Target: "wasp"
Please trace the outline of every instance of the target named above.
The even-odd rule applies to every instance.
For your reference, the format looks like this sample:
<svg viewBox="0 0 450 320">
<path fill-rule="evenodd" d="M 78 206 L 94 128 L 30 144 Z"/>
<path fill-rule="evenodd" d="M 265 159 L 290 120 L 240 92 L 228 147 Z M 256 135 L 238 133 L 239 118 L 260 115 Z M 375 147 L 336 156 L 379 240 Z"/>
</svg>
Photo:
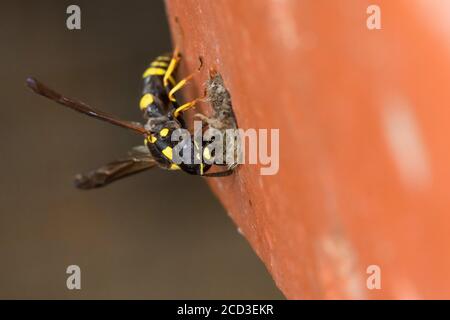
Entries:
<svg viewBox="0 0 450 320">
<path fill-rule="evenodd" d="M 175 94 L 184 87 L 195 74 L 195 72 L 177 82 L 174 75 L 182 57 L 177 48 L 172 55 L 166 54 L 159 56 L 151 62 L 143 74 L 143 88 L 139 106 L 145 121 L 144 125 L 137 122 L 127 121 L 92 107 L 85 103 L 65 96 L 59 93 L 32 77 L 27 78 L 26 85 L 36 93 L 69 108 L 86 115 L 130 130 L 144 137 L 144 145 L 132 148 L 126 157 L 116 160 L 84 174 L 78 174 L 75 178 L 75 186 L 81 189 L 89 189 L 101 187 L 128 176 L 156 167 L 169 170 L 181 170 L 189 174 L 207 177 L 221 177 L 229 175 L 233 172 L 233 168 L 214 172 L 208 172 L 214 163 L 209 160 L 208 164 L 202 157 L 200 163 L 188 162 L 174 163 L 173 150 L 176 142 L 172 142 L 171 135 L 176 129 L 187 129 L 183 116 L 183 112 L 194 107 L 203 98 L 198 98 L 183 104 L 179 103 Z M 188 157 L 192 159 L 200 154 L 208 158 L 212 156 L 203 142 L 199 145 L 191 135 Z M 201 64 L 197 71 L 201 69 Z"/>
</svg>

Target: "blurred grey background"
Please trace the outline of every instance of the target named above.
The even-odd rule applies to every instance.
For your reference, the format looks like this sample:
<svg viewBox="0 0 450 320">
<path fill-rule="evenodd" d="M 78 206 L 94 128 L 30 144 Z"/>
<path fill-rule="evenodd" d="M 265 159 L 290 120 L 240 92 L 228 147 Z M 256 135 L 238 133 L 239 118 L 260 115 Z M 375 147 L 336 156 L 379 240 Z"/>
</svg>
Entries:
<svg viewBox="0 0 450 320">
<path fill-rule="evenodd" d="M 0 298 L 125 298 L 149 299 L 158 298 L 257 299 L 282 298 L 262 263 L 253 252 L 202 179 L 180 173 L 155 170 L 126 179 L 101 190 L 80 191 L 71 186 L 74 174 L 91 169 L 125 154 L 131 147 L 142 143 L 142 138 L 122 129 L 77 114 L 30 92 L 24 85 L 25 78 L 32 74 L 59 91 L 129 120 L 141 120 L 138 104 L 143 70 L 153 57 L 172 48 L 163 3 L 159 1 L 140 1 L 18 1 L 2 2 L 0 23 L 1 49 L 0 131 L 2 179 L 0 189 Z M 69 291 L 66 287 L 66 267 L 72 264 L 80 265 L 82 272 L 82 290 Z M 82 31 L 66 30 L 66 7 L 74 3 L 81 7 Z"/>
</svg>

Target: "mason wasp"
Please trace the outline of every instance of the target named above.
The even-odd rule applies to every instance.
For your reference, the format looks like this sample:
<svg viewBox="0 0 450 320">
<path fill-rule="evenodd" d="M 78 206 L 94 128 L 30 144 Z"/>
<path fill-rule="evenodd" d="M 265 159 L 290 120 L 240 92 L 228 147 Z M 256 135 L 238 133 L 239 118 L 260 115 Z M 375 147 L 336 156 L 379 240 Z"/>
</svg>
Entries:
<svg viewBox="0 0 450 320">
<path fill-rule="evenodd" d="M 180 105 L 175 97 L 175 93 L 184 87 L 195 74 L 195 72 L 189 75 L 178 82 L 175 81 L 174 75 L 181 58 L 177 48 L 172 55 L 167 54 L 157 57 L 143 73 L 143 87 L 142 96 L 139 103 L 146 124 L 122 120 L 112 115 L 94 108 L 83 102 L 65 96 L 51 89 L 31 76 L 26 81 L 27 86 L 36 93 L 67 107 L 84 114 L 130 130 L 144 136 L 145 146 L 134 147 L 126 157 L 109 163 L 87 173 L 75 175 L 75 185 L 81 189 L 89 189 L 101 187 L 119 179 L 156 167 L 171 170 L 181 170 L 189 174 L 207 177 L 221 177 L 229 175 L 233 172 L 233 168 L 221 171 L 206 173 L 212 166 L 211 162 L 207 163 L 202 158 L 200 163 L 175 163 L 173 157 L 173 150 L 175 143 L 171 141 L 171 133 L 177 129 L 186 129 L 185 121 L 182 116 L 183 112 L 195 106 L 202 98 L 197 99 Z M 191 136 L 189 148 L 185 149 L 191 151 L 190 158 L 200 155 L 213 157 L 210 152 L 201 152 L 207 150 L 207 146 L 202 141 L 202 149 Z"/>
</svg>

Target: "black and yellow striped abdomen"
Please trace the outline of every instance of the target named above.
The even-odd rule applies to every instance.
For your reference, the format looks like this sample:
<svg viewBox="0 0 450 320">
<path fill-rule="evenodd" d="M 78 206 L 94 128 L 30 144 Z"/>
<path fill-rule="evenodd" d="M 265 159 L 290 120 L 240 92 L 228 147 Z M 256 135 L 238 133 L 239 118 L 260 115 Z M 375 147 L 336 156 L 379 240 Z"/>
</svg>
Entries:
<svg viewBox="0 0 450 320">
<path fill-rule="evenodd" d="M 168 94 L 175 84 L 173 76 L 169 77 L 167 86 L 164 86 L 164 82 L 163 80 L 169 66 L 171 59 L 171 55 L 162 55 L 153 60 L 143 74 L 143 85 L 142 96 L 139 105 L 140 109 L 144 114 L 144 118 L 148 118 L 165 116 L 167 113 L 167 109 L 170 103 L 168 96 Z"/>
</svg>

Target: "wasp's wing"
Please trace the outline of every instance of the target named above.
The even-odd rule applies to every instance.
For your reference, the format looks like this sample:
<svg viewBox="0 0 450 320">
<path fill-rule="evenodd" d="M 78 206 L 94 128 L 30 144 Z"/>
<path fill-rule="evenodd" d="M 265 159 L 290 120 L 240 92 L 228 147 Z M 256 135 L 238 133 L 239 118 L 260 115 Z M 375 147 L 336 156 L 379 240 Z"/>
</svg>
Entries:
<svg viewBox="0 0 450 320">
<path fill-rule="evenodd" d="M 157 163 L 145 147 L 137 147 L 132 149 L 127 157 L 109 163 L 97 169 L 84 174 L 78 174 L 75 178 L 75 186 L 81 189 L 90 189 L 102 187 L 122 178 L 147 170 L 157 166 Z"/>
</svg>

